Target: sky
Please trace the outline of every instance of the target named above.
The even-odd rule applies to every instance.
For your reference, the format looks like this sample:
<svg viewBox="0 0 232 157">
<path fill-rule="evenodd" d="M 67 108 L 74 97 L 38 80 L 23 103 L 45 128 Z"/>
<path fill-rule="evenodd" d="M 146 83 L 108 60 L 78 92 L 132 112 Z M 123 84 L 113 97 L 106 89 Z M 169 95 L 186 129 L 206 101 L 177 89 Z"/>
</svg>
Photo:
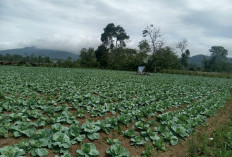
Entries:
<svg viewBox="0 0 232 157">
<path fill-rule="evenodd" d="M 177 54 L 181 53 L 176 49 L 176 45 L 180 40 L 184 38 L 188 40 L 188 48 L 192 56 L 198 54 L 203 54 L 210 55 L 209 50 L 211 46 L 224 46 L 229 52 L 229 56 L 232 56 L 232 0 L 0 0 L 0 50 L 33 46 L 40 48 L 44 48 L 62 50 L 66 50 L 74 53 L 79 54 L 81 48 L 86 48 L 90 47 L 97 48 L 101 43 L 100 39 L 101 34 L 108 23 L 112 23 L 122 26 L 126 31 L 130 38 L 126 43 L 129 48 L 137 48 L 138 43 L 143 39 L 142 32 L 146 26 L 152 24 L 162 31 L 164 41 L 166 46 L 172 47 Z"/>
</svg>

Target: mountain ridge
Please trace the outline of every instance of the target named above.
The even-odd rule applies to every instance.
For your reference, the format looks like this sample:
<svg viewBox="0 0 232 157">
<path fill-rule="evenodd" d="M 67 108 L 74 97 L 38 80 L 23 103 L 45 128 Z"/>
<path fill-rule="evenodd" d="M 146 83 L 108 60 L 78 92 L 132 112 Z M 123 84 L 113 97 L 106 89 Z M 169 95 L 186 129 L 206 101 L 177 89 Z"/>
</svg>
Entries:
<svg viewBox="0 0 232 157">
<path fill-rule="evenodd" d="M 202 66 L 202 62 L 204 58 L 207 59 L 209 59 L 211 57 L 206 55 L 200 54 L 196 55 L 195 55 L 191 57 L 189 57 L 188 62 L 188 63 L 194 65 L 202 67 L 200 66 Z M 232 63 L 232 58 L 228 57 L 227 58 L 227 62 L 228 62 Z"/>
<path fill-rule="evenodd" d="M 20 55 L 25 57 L 27 56 L 36 55 L 34 56 L 48 57 L 52 59 L 68 59 L 66 58 L 70 57 L 74 60 L 79 58 L 79 55 L 72 53 L 68 51 L 57 50 L 47 49 L 41 49 L 33 47 L 25 47 L 23 48 L 10 49 L 4 50 L 0 50 L 0 54 L 4 55 L 8 54 L 13 55 Z"/>
</svg>

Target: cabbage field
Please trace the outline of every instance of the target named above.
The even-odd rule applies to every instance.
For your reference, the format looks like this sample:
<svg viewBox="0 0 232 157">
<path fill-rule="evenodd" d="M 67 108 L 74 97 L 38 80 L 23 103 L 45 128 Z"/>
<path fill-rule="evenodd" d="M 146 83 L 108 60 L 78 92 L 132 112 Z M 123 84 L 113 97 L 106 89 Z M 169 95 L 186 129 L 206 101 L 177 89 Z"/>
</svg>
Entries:
<svg viewBox="0 0 232 157">
<path fill-rule="evenodd" d="M 104 70 L 79 69 L 57 68 L 44 68 L 0 66 L 0 157 L 44 156 L 61 156 L 65 157 L 78 156 L 84 157 L 109 156 L 116 157 L 143 156 L 147 153 L 145 149 L 146 145 L 151 145 L 157 151 L 166 151 L 167 147 L 171 147 L 178 144 L 181 140 L 185 140 L 195 129 L 198 125 L 204 125 L 209 117 L 214 116 L 215 112 L 224 106 L 230 97 L 230 93 L 232 86 L 232 81 L 228 79 L 181 75 L 159 74 L 153 74 L 149 76 L 136 75 L 132 72 Z"/>
</svg>

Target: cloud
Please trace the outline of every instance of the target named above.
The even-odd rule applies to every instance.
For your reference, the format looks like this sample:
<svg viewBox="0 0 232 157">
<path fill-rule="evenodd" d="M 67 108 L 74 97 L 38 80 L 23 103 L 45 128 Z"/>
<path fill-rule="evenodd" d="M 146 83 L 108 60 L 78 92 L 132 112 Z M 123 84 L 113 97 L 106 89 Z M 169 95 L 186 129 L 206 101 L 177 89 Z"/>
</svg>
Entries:
<svg viewBox="0 0 232 157">
<path fill-rule="evenodd" d="M 139 41 L 142 40 L 142 31 L 147 25 L 152 24 L 160 27 L 164 34 L 164 38 L 167 44 L 175 48 L 175 44 L 182 38 L 187 38 L 189 42 L 189 48 L 191 51 L 192 55 L 199 53 L 208 54 L 208 49 L 213 45 L 222 45 L 231 51 L 232 49 L 231 43 L 232 31 L 230 31 L 232 24 L 231 18 L 232 16 L 232 1 L 228 0 L 213 1 L 207 0 L 180 0 L 176 1 L 170 0 L 162 1 L 164 0 L 109 0 L 48 0 L 8 0 L 6 1 L 0 0 L 0 49 L 14 48 L 28 46 L 35 46 L 39 48 L 47 48 L 63 50 L 67 50 L 79 54 L 79 50 L 84 47 L 97 47 L 100 43 L 100 36 L 104 28 L 107 24 L 112 22 L 125 28 L 130 38 L 127 46 L 136 48 Z"/>
</svg>

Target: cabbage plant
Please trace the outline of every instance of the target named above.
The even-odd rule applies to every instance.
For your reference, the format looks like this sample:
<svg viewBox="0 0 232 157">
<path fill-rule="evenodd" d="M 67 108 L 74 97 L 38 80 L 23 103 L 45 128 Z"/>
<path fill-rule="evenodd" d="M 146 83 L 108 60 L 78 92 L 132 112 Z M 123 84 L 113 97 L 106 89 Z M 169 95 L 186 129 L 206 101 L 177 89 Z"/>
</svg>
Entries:
<svg viewBox="0 0 232 157">
<path fill-rule="evenodd" d="M 72 145 L 73 144 L 76 144 L 78 142 L 82 142 L 85 138 L 85 134 L 81 134 L 81 127 L 78 125 L 71 125 L 71 127 L 69 129 L 68 134 L 71 140 Z"/>
<path fill-rule="evenodd" d="M 114 145 L 110 145 L 112 146 L 106 150 L 106 152 L 109 156 L 114 157 L 129 157 L 130 153 L 122 146 L 119 144 L 112 144 Z"/>
<path fill-rule="evenodd" d="M 25 156 L 25 152 L 24 150 L 17 147 L 10 146 L 6 146 L 2 148 L 0 148 L 0 155 L 1 153 L 0 157 L 23 157 Z"/>
<path fill-rule="evenodd" d="M 87 137 L 91 140 L 99 139 L 99 133 L 97 133 L 100 129 L 100 128 L 97 123 L 94 122 L 90 120 L 86 120 L 86 124 L 85 122 L 81 127 L 83 130 L 87 135 Z"/>
<path fill-rule="evenodd" d="M 60 132 L 55 133 L 52 137 L 51 146 L 55 153 L 56 152 L 63 153 L 67 152 L 71 145 L 71 142 L 69 136 L 67 134 Z"/>
<path fill-rule="evenodd" d="M 131 145 L 133 145 L 137 148 L 140 146 L 144 145 L 146 143 L 144 139 L 143 141 L 143 138 L 140 136 L 135 136 L 137 137 L 134 137 L 130 139 L 131 141 Z"/>
<path fill-rule="evenodd" d="M 96 148 L 94 144 L 90 143 L 84 143 L 86 144 L 82 144 L 81 149 L 82 150 L 78 150 L 75 152 L 79 155 L 77 156 L 84 157 L 96 157 L 100 154 L 99 153 Z"/>
</svg>

